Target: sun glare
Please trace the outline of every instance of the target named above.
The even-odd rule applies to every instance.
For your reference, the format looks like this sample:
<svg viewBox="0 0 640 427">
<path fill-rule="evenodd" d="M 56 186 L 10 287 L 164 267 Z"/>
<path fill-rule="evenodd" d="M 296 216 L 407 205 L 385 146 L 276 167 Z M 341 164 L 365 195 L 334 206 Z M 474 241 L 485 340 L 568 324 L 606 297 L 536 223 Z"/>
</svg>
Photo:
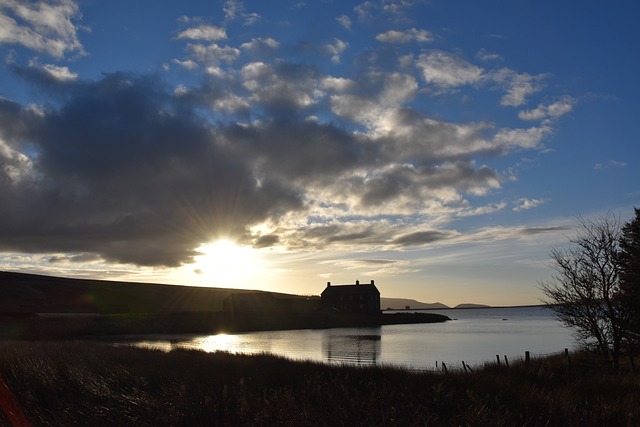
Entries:
<svg viewBox="0 0 640 427">
<path fill-rule="evenodd" d="M 239 245 L 230 239 L 220 239 L 220 240 L 202 245 L 197 250 L 202 254 L 195 258 L 196 262 L 193 268 L 197 273 L 202 275 L 207 279 L 211 279 L 212 283 L 218 286 L 232 286 L 240 284 L 240 280 L 245 280 L 251 276 L 259 274 L 263 268 L 259 253 L 251 247 Z"/>
</svg>

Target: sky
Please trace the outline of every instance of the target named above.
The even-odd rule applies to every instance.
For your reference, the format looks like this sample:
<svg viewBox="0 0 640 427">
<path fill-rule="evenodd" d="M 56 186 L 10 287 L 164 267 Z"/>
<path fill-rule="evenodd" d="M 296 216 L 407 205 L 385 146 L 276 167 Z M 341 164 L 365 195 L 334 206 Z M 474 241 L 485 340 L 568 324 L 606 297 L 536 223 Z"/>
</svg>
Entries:
<svg viewBox="0 0 640 427">
<path fill-rule="evenodd" d="M 524 0 L 371 0 L 367 1 L 113 0 L 0 0 L 0 270 L 74 277 L 254 289 L 317 296 L 328 283 L 344 284 L 374 280 L 383 297 L 402 297 L 451 305 L 470 302 L 493 305 L 538 304 L 541 296 L 538 285 L 552 276 L 549 249 L 564 244 L 575 232 L 576 218 L 614 214 L 627 222 L 640 204 L 640 152 L 637 129 L 640 93 L 639 6 L 632 2 Z"/>
</svg>

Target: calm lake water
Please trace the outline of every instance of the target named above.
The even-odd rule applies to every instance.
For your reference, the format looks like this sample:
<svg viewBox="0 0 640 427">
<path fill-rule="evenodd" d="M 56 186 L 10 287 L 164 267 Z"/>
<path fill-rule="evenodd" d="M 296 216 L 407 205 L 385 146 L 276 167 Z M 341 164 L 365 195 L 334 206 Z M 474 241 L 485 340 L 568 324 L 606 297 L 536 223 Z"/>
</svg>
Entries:
<svg viewBox="0 0 640 427">
<path fill-rule="evenodd" d="M 147 336 L 134 343 L 139 346 L 164 349 L 168 351 L 175 348 L 199 349 L 208 352 L 220 351 L 251 354 L 264 352 L 296 359 L 319 361 L 327 363 L 372 364 L 398 365 L 412 369 L 434 369 L 444 361 L 449 366 L 461 367 L 462 361 L 474 367 L 489 361 L 495 361 L 498 354 L 503 361 L 505 354 L 510 361 L 524 358 L 525 351 L 530 351 L 532 357 L 555 353 L 574 348 L 575 343 L 570 330 L 557 322 L 551 311 L 543 307 L 520 307 L 512 308 L 455 309 L 433 311 L 455 319 L 444 323 L 405 325 L 394 325 L 366 328 L 343 328 L 319 330 L 300 330 L 257 332 L 236 334 Z"/>
</svg>

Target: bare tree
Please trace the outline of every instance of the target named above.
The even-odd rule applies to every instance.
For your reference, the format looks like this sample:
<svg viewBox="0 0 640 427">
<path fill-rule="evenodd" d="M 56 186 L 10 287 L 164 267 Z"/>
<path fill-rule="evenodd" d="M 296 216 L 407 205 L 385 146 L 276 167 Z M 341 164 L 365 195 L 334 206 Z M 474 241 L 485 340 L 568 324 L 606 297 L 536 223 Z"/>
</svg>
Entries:
<svg viewBox="0 0 640 427">
<path fill-rule="evenodd" d="M 589 221 L 578 216 L 578 233 L 576 239 L 569 239 L 569 245 L 551 250 L 550 255 L 556 272 L 551 281 L 539 283 L 540 288 L 545 296 L 543 300 L 556 314 L 560 321 L 576 330 L 576 337 L 581 344 L 598 349 L 606 359 L 611 357 L 615 368 L 617 368 L 628 325 L 628 316 L 621 302 L 619 243 L 621 229 L 619 217 L 608 215 Z"/>
</svg>

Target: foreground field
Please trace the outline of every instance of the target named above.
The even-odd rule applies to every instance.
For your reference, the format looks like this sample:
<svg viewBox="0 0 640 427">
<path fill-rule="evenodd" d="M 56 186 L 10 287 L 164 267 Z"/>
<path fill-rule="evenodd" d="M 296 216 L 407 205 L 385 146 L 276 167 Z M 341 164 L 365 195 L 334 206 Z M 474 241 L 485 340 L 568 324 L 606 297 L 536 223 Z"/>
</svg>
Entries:
<svg viewBox="0 0 640 427">
<path fill-rule="evenodd" d="M 608 425 L 640 425 L 640 379 L 632 372 L 612 373 L 602 368 L 583 367 L 574 361 L 570 368 L 561 357 L 506 368 L 491 366 L 473 372 L 413 373 L 399 369 L 375 367 L 361 368 L 292 361 L 267 355 L 245 356 L 182 350 L 167 353 L 130 347 L 87 342 L 5 342 L 0 344 L 1 406 L 0 425 L 31 425 L 200 425 L 300 426 L 305 425 L 357 426 L 361 425 L 512 426 L 562 425 L 567 426 Z"/>
</svg>

